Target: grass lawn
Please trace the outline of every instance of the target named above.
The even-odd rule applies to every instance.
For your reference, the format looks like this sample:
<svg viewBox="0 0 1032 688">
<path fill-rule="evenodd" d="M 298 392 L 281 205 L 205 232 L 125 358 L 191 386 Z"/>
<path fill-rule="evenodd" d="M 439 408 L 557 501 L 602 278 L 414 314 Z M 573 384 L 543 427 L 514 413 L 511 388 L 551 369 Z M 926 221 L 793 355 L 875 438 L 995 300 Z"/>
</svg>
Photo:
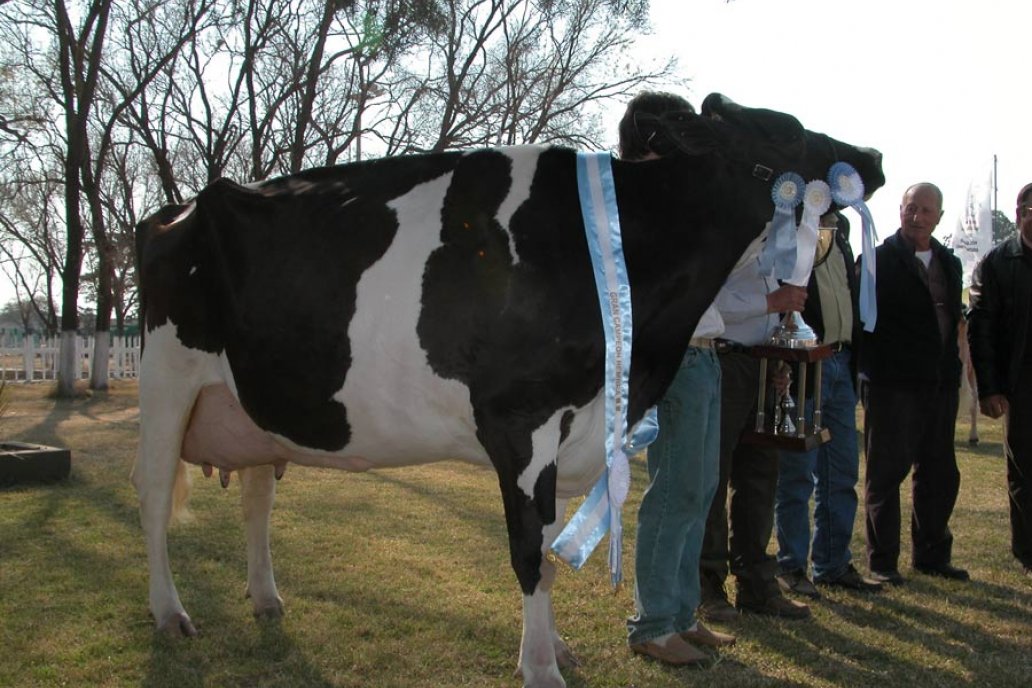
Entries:
<svg viewBox="0 0 1032 688">
<path fill-rule="evenodd" d="M 54 401 L 45 384 L 9 385 L 10 405 L 0 424 L 4 438 L 66 446 L 73 450 L 73 476 L 63 485 L 0 488 L 0 686 L 370 686 L 375 687 L 512 686 L 521 626 L 520 591 L 509 566 L 501 507 L 493 473 L 457 463 L 359 474 L 291 467 L 279 484 L 271 538 L 276 576 L 287 610 L 282 622 L 255 622 L 243 597 L 246 563 L 236 477 L 225 491 L 193 467 L 192 521 L 171 530 L 170 553 L 179 592 L 201 635 L 191 640 L 155 636 L 147 608 L 147 570 L 135 495 L 128 480 L 137 440 L 138 414 L 135 383 L 115 383 L 110 391 L 74 401 Z M 728 627 L 740 640 L 708 670 L 673 669 L 631 655 L 626 646 L 624 619 L 634 610 L 630 584 L 614 594 L 609 587 L 603 546 L 580 573 L 561 570 L 554 594 L 559 627 L 583 665 L 564 674 L 570 687 L 765 686 L 1032 686 L 1032 587 L 1011 557 L 1000 424 L 982 418 L 982 444 L 969 449 L 964 426 L 957 430 L 962 489 L 953 520 L 954 562 L 969 569 L 974 581 L 966 584 L 912 575 L 905 555 L 900 567 L 909 583 L 876 596 L 830 591 L 814 605 L 811 621 L 784 621 L 748 616 Z M 635 508 L 645 483 L 643 462 L 636 460 L 626 518 L 625 571 L 632 573 Z M 862 507 L 852 549 L 862 564 Z"/>
</svg>

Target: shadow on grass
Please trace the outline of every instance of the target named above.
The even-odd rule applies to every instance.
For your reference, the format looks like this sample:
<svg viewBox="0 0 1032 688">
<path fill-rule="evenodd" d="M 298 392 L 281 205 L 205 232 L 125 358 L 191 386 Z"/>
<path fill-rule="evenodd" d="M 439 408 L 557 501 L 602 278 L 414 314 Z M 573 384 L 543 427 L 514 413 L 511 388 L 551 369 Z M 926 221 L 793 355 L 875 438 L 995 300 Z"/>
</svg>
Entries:
<svg viewBox="0 0 1032 688">
<path fill-rule="evenodd" d="M 970 583 L 972 587 L 911 579 L 907 583 L 907 598 L 888 592 L 871 598 L 872 605 L 856 604 L 855 599 L 843 598 L 843 602 L 826 599 L 819 603 L 852 628 L 866 629 L 871 637 L 855 638 L 845 636 L 824 625 L 815 633 L 795 633 L 788 636 L 776 634 L 768 635 L 768 642 L 789 661 L 808 666 L 814 675 L 828 681 L 841 681 L 845 685 L 874 685 L 879 682 L 902 685 L 919 677 L 920 685 L 951 686 L 984 685 L 1010 685 L 1007 674 L 994 659 L 1001 654 L 1012 657 L 1024 656 L 1029 651 L 1029 643 L 1000 639 L 975 619 L 965 619 L 964 609 L 976 609 L 1017 626 L 1027 625 L 1027 612 L 1006 603 L 1007 598 L 1013 599 L 1013 590 L 990 584 Z M 956 614 L 935 611 L 936 598 L 941 599 L 946 594 Z M 989 594 L 989 601 L 983 596 L 965 591 L 978 589 Z M 1013 667 L 1012 679 L 1017 679 L 1021 672 L 1020 667 Z M 1029 595 L 1021 595 L 1027 603 Z"/>
<path fill-rule="evenodd" d="M 303 686 L 315 688 L 335 686 L 320 670 L 307 660 L 290 634 L 285 631 L 281 622 L 274 620 L 250 621 L 251 629 L 232 629 L 241 636 L 234 644 L 232 653 L 209 654 L 213 643 L 207 642 L 205 636 L 209 633 L 223 635 L 216 630 L 202 631 L 196 638 L 179 638 L 155 633 L 150 646 L 150 656 L 146 673 L 140 684 L 145 688 L 199 688 L 206 685 L 260 686 L 269 688 Z"/>
<path fill-rule="evenodd" d="M 982 440 L 978 444 L 972 445 L 966 442 L 957 442 L 958 449 L 962 448 L 964 452 L 972 456 L 986 459 L 1004 461 L 1004 451 L 1002 443 Z"/>
<path fill-rule="evenodd" d="M 476 502 L 464 498 L 459 491 L 444 491 L 440 485 L 400 478 L 396 471 L 371 473 L 370 477 L 377 481 L 432 503 L 445 510 L 451 515 L 469 524 L 475 524 L 483 536 L 493 538 L 499 537 L 506 538 L 506 534 L 502 500 L 499 489 L 494 490 L 494 501 L 496 508 L 474 508 Z"/>
<path fill-rule="evenodd" d="M 122 426 L 110 441 L 78 447 L 64 433 L 69 421 L 101 429 L 112 424 L 108 418 L 135 405 L 99 392 L 87 398 L 51 400 L 41 416 L 23 419 L 14 437 L 37 443 L 72 447 L 74 468 L 66 481 L 51 485 L 19 485 L 0 490 L 0 499 L 11 498 L 0 539 L 2 555 L 32 562 L 34 571 L 18 571 L 18 606 L 44 611 L 5 615 L 18 640 L 16 649 L 24 677 L 37 665 L 58 666 L 61 676 L 81 685 L 122 684 L 114 676 L 96 675 L 99 664 L 87 662 L 87 669 L 78 669 L 82 656 L 113 652 L 129 657 L 145 655 L 144 665 L 130 659 L 118 669 L 123 680 L 130 666 L 137 685 L 171 687 L 212 685 L 331 686 L 305 658 L 293 641 L 277 623 L 256 623 L 250 615 L 250 604 L 234 594 L 246 579 L 246 557 L 238 507 L 235 503 L 232 527 L 206 528 L 212 513 L 227 508 L 207 498 L 197 505 L 200 523 L 173 528 L 169 534 L 169 551 L 174 573 L 182 582 L 183 603 L 202 632 L 198 638 L 172 638 L 156 632 L 147 608 L 148 578 L 144 541 L 135 494 L 128 482 L 135 442 L 124 443 L 128 430 Z M 81 444 L 94 441 L 75 430 L 71 436 Z M 135 416 L 116 425 L 136 424 Z M 228 576 L 240 583 L 227 588 Z M 205 641 L 209 631 L 216 642 Z M 260 656 L 261 661 L 240 660 Z"/>
</svg>

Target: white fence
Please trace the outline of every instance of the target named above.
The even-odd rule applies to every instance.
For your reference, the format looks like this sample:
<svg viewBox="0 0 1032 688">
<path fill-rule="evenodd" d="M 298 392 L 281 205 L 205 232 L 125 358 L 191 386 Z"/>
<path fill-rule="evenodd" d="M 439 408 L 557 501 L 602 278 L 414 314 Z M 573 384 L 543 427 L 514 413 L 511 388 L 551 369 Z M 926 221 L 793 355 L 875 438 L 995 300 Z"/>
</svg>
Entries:
<svg viewBox="0 0 1032 688">
<path fill-rule="evenodd" d="M 27 336 L 18 341 L 7 337 L 0 339 L 0 379 L 20 382 L 46 380 L 56 380 L 59 362 L 60 338 L 39 338 Z M 140 338 L 111 336 L 109 353 L 109 378 L 138 378 L 140 359 Z M 95 341 L 94 337 L 76 337 L 76 368 L 80 379 L 88 379 L 91 373 L 91 363 Z"/>
</svg>

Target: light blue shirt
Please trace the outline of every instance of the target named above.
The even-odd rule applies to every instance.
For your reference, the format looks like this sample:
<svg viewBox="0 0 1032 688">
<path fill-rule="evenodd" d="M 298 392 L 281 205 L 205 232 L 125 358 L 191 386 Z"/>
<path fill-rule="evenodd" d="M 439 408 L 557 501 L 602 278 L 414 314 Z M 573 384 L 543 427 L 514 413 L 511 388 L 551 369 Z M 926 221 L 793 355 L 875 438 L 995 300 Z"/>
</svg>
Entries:
<svg viewBox="0 0 1032 688">
<path fill-rule="evenodd" d="M 747 346 L 752 346 L 767 343 L 780 321 L 779 313 L 767 313 L 767 294 L 779 288 L 777 280 L 772 277 L 760 275 L 758 256 L 749 258 L 733 271 L 718 294 L 714 302 L 722 317 L 725 325 L 724 338 Z"/>
</svg>

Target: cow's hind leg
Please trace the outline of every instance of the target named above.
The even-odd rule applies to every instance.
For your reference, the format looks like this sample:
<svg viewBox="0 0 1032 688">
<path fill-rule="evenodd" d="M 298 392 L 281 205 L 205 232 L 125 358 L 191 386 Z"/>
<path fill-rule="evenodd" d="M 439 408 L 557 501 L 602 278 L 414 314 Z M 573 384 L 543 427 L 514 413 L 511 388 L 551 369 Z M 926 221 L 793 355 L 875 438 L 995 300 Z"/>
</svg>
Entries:
<svg viewBox="0 0 1032 688">
<path fill-rule="evenodd" d="M 172 513 L 173 495 L 176 483 L 186 482 L 185 465 L 176 457 L 154 456 L 154 452 L 146 449 L 153 444 L 145 440 L 146 433 L 141 428 L 141 439 L 136 466 L 133 471 L 133 481 L 140 499 L 141 522 L 145 536 L 149 573 L 149 607 L 158 631 L 194 637 L 197 632 L 179 597 L 172 578 L 167 547 L 167 528 Z"/>
<path fill-rule="evenodd" d="M 275 619 L 282 616 L 283 606 L 275 584 L 269 542 L 269 526 L 275 491 L 275 469 L 271 464 L 239 470 L 242 493 L 242 504 L 245 523 L 247 544 L 248 572 L 246 594 L 252 601 L 255 617 Z"/>
<path fill-rule="evenodd" d="M 158 630 L 193 636 L 196 631 L 180 600 L 172 578 L 167 546 L 167 530 L 173 511 L 174 492 L 185 493 L 188 478 L 180 454 L 183 435 L 197 391 L 195 385 L 177 384 L 175 375 L 160 375 L 161 371 L 148 370 L 145 361 L 140 382 L 140 440 L 132 477 L 140 502 L 141 525 L 144 531 L 149 571 L 149 606 Z M 148 349 L 158 349 L 159 342 L 156 337 L 148 340 Z M 157 355 L 157 351 L 149 350 L 146 354 Z"/>
</svg>

